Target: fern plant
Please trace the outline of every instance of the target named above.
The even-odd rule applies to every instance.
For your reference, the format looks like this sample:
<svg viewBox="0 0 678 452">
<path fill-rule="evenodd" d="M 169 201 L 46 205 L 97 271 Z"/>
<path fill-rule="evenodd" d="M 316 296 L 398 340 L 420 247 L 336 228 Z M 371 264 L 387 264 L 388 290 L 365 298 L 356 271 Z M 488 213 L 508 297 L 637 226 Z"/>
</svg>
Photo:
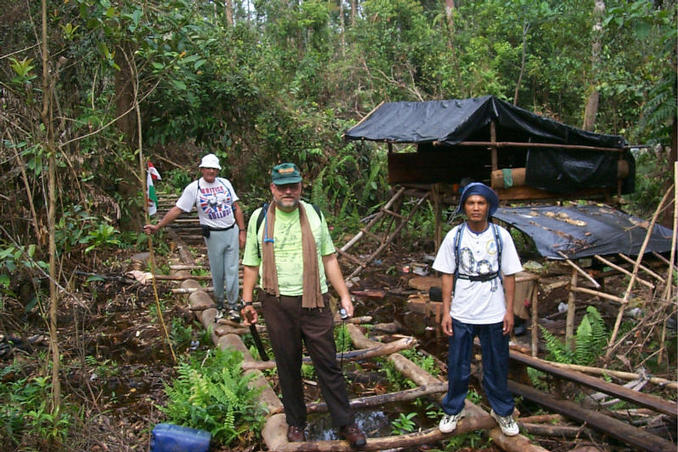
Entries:
<svg viewBox="0 0 678 452">
<path fill-rule="evenodd" d="M 251 436 L 259 432 L 263 424 L 265 411 L 258 401 L 259 389 L 251 389 L 248 384 L 254 375 L 241 375 L 242 354 L 236 351 L 216 349 L 210 352 L 203 362 L 196 359 L 178 365 L 178 376 L 171 385 L 166 385 L 165 389 L 169 400 L 165 407 L 159 407 L 167 416 L 169 422 L 211 432 L 214 439 L 225 446 L 237 440 L 252 440 Z"/>
<path fill-rule="evenodd" d="M 608 338 L 608 334 L 607 329 L 601 315 L 595 307 L 589 306 L 585 315 L 580 323 L 576 333 L 574 350 L 569 349 L 566 344 L 543 327 L 540 326 L 543 336 L 544 336 L 549 359 L 561 363 L 588 365 L 594 363 L 606 345 Z"/>
</svg>

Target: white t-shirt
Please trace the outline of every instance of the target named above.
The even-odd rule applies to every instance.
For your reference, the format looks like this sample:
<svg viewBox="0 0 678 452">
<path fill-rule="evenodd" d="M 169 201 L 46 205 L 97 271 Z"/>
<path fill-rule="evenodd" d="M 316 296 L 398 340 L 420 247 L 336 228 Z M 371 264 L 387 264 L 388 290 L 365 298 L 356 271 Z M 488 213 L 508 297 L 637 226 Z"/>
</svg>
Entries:
<svg viewBox="0 0 678 452">
<path fill-rule="evenodd" d="M 202 178 L 189 184 L 184 190 L 181 196 L 176 203 L 177 207 L 186 212 L 191 212 L 194 206 L 198 213 L 200 224 L 216 228 L 226 228 L 232 226 L 235 221 L 233 205 L 239 199 L 230 182 L 226 179 L 217 177 L 213 183 L 208 183 Z"/>
<path fill-rule="evenodd" d="M 489 324 L 502 322 L 506 310 L 504 292 L 500 278 L 495 278 L 489 281 L 474 281 L 458 278 L 451 305 L 450 313 L 453 318 L 464 323 L 475 324 Z M 459 249 L 460 274 L 475 276 L 498 271 L 498 251 L 493 230 L 493 225 L 489 224 L 487 229 L 479 234 L 472 231 L 466 225 L 461 235 L 461 241 Z M 460 226 L 455 226 L 445 237 L 433 264 L 435 270 L 448 274 L 454 274 L 456 266 L 455 257 L 455 238 L 457 230 Z M 513 241 L 508 231 L 502 227 L 497 226 L 502 244 L 502 258 L 501 269 L 503 275 L 511 275 L 523 270 Z"/>
</svg>

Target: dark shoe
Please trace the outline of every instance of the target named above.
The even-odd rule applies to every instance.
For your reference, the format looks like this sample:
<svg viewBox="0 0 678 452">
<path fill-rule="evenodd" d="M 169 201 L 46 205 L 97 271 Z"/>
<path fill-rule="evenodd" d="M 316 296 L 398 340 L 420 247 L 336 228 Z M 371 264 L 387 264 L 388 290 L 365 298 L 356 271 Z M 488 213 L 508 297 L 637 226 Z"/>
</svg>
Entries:
<svg viewBox="0 0 678 452">
<path fill-rule="evenodd" d="M 352 424 L 343 426 L 340 429 L 340 433 L 343 438 L 348 441 L 352 448 L 363 448 L 366 444 L 366 438 L 364 434 L 357 425 L 356 422 Z"/>
<path fill-rule="evenodd" d="M 306 442 L 306 437 L 305 432 L 303 427 L 295 426 L 292 425 L 288 427 L 287 438 L 289 442 Z"/>
</svg>

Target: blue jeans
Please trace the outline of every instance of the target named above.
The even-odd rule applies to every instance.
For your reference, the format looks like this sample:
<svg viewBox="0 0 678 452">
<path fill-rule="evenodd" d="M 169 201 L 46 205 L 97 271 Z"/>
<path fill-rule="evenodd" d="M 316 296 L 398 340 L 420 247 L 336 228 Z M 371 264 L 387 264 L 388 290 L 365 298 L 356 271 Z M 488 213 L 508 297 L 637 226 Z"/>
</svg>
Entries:
<svg viewBox="0 0 678 452">
<path fill-rule="evenodd" d="M 468 324 L 452 319 L 454 335 L 449 338 L 448 361 L 448 391 L 442 402 L 442 407 L 446 414 L 457 414 L 463 409 L 470 375 L 470 363 L 474 336 L 478 335 L 481 344 L 483 371 L 483 387 L 492 409 L 500 416 L 506 416 L 512 414 L 514 409 L 513 397 L 507 386 L 509 354 L 508 342 L 510 336 L 502 334 L 503 322 L 492 324 L 480 325 Z"/>
</svg>

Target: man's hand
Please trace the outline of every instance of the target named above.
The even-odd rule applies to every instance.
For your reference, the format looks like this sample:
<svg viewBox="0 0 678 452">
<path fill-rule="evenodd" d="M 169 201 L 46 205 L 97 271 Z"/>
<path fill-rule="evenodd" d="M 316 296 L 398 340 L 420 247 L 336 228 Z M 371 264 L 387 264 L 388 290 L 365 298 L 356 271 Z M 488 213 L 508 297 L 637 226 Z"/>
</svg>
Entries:
<svg viewBox="0 0 678 452">
<path fill-rule="evenodd" d="M 158 225 L 150 224 L 146 224 L 143 228 L 145 233 L 149 235 L 151 235 L 153 234 L 159 229 Z"/>
<path fill-rule="evenodd" d="M 341 305 L 344 310 L 345 308 L 345 310 L 349 317 L 352 317 L 354 313 L 354 307 L 352 302 L 350 296 L 346 296 L 348 297 L 342 297 L 341 301 Z"/>
<path fill-rule="evenodd" d="M 258 315 L 256 309 L 252 305 L 248 305 L 241 308 L 241 313 L 243 320 L 243 325 L 248 326 L 257 323 L 258 319 Z"/>
<path fill-rule="evenodd" d="M 507 310 L 503 320 L 503 335 L 507 335 L 511 333 L 514 325 L 514 315 L 512 311 Z"/>
<path fill-rule="evenodd" d="M 244 249 L 246 242 L 246 235 L 247 231 L 245 229 L 241 229 L 239 232 L 239 245 L 240 249 Z"/>
<path fill-rule="evenodd" d="M 452 323 L 452 319 L 448 312 L 447 313 L 443 315 L 443 317 L 441 321 L 441 326 L 443 333 L 450 337 L 454 335 L 453 327 Z"/>
</svg>

